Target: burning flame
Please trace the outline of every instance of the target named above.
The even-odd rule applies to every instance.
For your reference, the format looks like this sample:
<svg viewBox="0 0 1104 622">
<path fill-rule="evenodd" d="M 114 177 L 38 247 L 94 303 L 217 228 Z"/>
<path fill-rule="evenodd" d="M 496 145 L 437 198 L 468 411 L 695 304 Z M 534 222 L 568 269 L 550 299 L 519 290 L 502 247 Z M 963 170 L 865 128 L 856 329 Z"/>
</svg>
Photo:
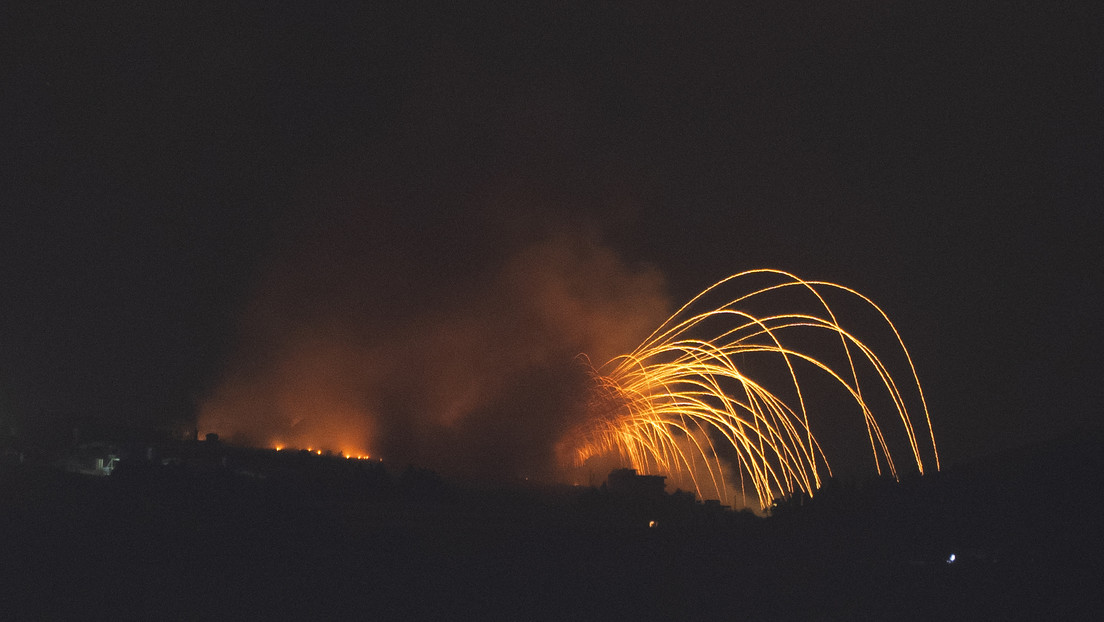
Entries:
<svg viewBox="0 0 1104 622">
<path fill-rule="evenodd" d="M 346 449 L 336 453 L 336 455 L 348 459 L 367 460 L 371 459 L 371 455 L 367 452 L 359 450 L 352 450 Z M 301 448 L 309 453 L 321 456 L 329 453 L 325 450 L 312 447 Z M 298 451 L 294 448 L 289 448 L 286 444 L 278 443 L 272 446 L 273 451 L 280 452 L 285 450 Z"/>
</svg>

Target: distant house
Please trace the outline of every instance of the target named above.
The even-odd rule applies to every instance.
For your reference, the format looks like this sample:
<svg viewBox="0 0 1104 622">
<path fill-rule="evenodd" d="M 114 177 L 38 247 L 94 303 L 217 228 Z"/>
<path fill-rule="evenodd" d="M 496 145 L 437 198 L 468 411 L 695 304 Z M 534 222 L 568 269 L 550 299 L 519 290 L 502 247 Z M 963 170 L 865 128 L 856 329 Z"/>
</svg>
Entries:
<svg viewBox="0 0 1104 622">
<path fill-rule="evenodd" d="M 653 475 L 639 475 L 635 469 L 624 468 L 612 471 L 607 478 L 607 488 L 612 495 L 640 499 L 661 497 L 665 495 L 665 476 Z"/>
<path fill-rule="evenodd" d="M 75 452 L 61 459 L 59 466 L 66 471 L 88 475 L 107 476 L 111 474 L 118 462 L 119 458 L 113 446 L 102 443 L 85 443 L 77 446 Z"/>
</svg>

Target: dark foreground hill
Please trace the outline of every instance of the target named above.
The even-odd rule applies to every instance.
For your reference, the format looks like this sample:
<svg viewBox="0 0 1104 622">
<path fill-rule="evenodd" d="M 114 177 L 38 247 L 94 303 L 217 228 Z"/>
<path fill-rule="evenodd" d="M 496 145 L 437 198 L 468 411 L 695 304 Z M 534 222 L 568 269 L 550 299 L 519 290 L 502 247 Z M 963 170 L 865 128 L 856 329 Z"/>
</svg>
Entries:
<svg viewBox="0 0 1104 622">
<path fill-rule="evenodd" d="M 396 473 L 338 458 L 292 458 L 274 471 L 125 462 L 109 477 L 93 477 L 10 463 L 0 470 L 0 604 L 4 619 L 338 619 L 1017 619 L 1098 617 L 1104 610 L 1101 523 L 1104 445 L 1099 435 L 1088 435 L 901 482 L 875 480 L 852 486 L 830 481 L 813 499 L 791 498 L 765 519 L 698 503 L 687 495 L 620 493 L 616 489 L 511 487 L 475 489 L 446 484 L 431 473 L 410 469 Z"/>
</svg>

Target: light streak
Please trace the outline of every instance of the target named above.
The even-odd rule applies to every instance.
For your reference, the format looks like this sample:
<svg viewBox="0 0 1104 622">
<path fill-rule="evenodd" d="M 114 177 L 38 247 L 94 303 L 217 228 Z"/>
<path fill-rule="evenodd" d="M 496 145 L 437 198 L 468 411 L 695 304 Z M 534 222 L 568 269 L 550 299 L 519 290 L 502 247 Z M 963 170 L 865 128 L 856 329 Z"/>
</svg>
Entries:
<svg viewBox="0 0 1104 622">
<path fill-rule="evenodd" d="M 853 289 L 829 282 L 804 280 L 783 270 L 759 269 L 732 275 L 707 288 L 673 314 L 633 351 L 590 371 L 595 384 L 586 423 L 569 433 L 562 445 L 577 468 L 596 456 L 612 456 L 643 473 L 659 473 L 690 482 L 699 496 L 729 502 L 738 480 L 741 495 L 751 490 L 762 509 L 770 506 L 775 500 L 799 492 L 813 496 L 825 477 L 832 474 L 828 459 L 812 428 L 818 412 L 812 398 L 820 392 L 802 388 L 811 372 L 828 378 L 862 419 L 876 471 L 898 477 L 898 466 L 891 452 L 891 436 L 904 434 L 910 459 L 923 474 L 926 459 L 939 470 L 939 459 L 929 412 L 913 362 L 895 326 L 879 306 Z M 898 373 L 908 371 L 902 384 L 867 343 L 841 325 L 828 299 L 845 299 L 870 313 L 900 356 Z M 797 311 L 759 315 L 751 311 L 782 298 L 788 304 L 802 300 Z M 719 306 L 706 306 L 705 300 L 733 291 L 738 293 Z M 774 373 L 760 374 L 763 360 Z M 740 294 L 739 286 L 759 282 Z"/>
</svg>

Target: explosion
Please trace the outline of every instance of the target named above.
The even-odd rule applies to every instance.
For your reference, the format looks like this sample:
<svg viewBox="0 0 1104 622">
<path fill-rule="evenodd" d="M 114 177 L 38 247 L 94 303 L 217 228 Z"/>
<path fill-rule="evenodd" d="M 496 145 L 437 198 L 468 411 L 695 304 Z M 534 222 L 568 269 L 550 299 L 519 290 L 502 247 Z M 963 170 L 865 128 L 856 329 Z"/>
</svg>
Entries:
<svg viewBox="0 0 1104 622">
<path fill-rule="evenodd" d="M 661 473 L 694 489 L 699 496 L 727 501 L 752 491 L 761 508 L 797 491 L 813 495 L 825 476 L 832 476 L 829 458 L 813 429 L 818 411 L 812 400 L 833 386 L 862 418 L 876 471 L 899 477 L 893 452 L 904 450 L 921 474 L 928 459 L 939 470 L 939 458 L 928 410 L 913 362 L 897 330 L 881 308 L 853 289 L 830 282 L 808 281 L 780 270 L 760 269 L 732 275 L 712 285 L 675 312 L 631 353 L 615 357 L 599 369 L 589 368 L 594 384 L 588 419 L 565 437 L 559 449 L 577 468 L 610 457 L 642 472 Z M 828 300 L 836 296 L 868 312 L 889 332 L 907 374 L 902 384 L 867 343 L 842 325 Z M 778 302 L 796 305 L 796 311 L 779 314 L 754 314 L 762 304 L 775 308 Z M 738 295 L 710 308 L 706 301 L 735 290 Z M 827 385 L 809 374 L 830 380 Z M 895 436 L 905 440 L 894 446 Z"/>
<path fill-rule="evenodd" d="M 631 466 L 642 472 L 667 475 L 670 484 L 736 505 L 768 506 L 774 499 L 800 491 L 811 495 L 834 470 L 847 474 L 850 460 L 873 458 L 873 470 L 897 476 L 901 459 L 939 467 L 930 418 L 911 358 L 893 324 L 877 305 L 852 289 L 775 270 L 744 271 L 715 283 L 672 314 L 663 277 L 651 266 L 629 263 L 590 230 L 564 230 L 518 237 L 510 234 L 481 245 L 460 234 L 451 244 L 419 245 L 439 252 L 404 265 L 394 245 L 409 238 L 408 231 L 374 221 L 348 223 L 307 236 L 270 269 L 242 317 L 239 341 L 219 386 L 204 400 L 197 425 L 201 433 L 215 432 L 234 444 L 320 449 L 348 456 L 372 456 L 394 464 L 411 463 L 449 475 L 487 481 L 529 478 L 578 482 L 583 474 L 604 478 L 612 467 Z M 458 248 L 479 261 L 446 262 Z M 595 370 L 580 352 L 609 363 Z M 837 318 L 863 321 L 846 327 Z"/>
</svg>

